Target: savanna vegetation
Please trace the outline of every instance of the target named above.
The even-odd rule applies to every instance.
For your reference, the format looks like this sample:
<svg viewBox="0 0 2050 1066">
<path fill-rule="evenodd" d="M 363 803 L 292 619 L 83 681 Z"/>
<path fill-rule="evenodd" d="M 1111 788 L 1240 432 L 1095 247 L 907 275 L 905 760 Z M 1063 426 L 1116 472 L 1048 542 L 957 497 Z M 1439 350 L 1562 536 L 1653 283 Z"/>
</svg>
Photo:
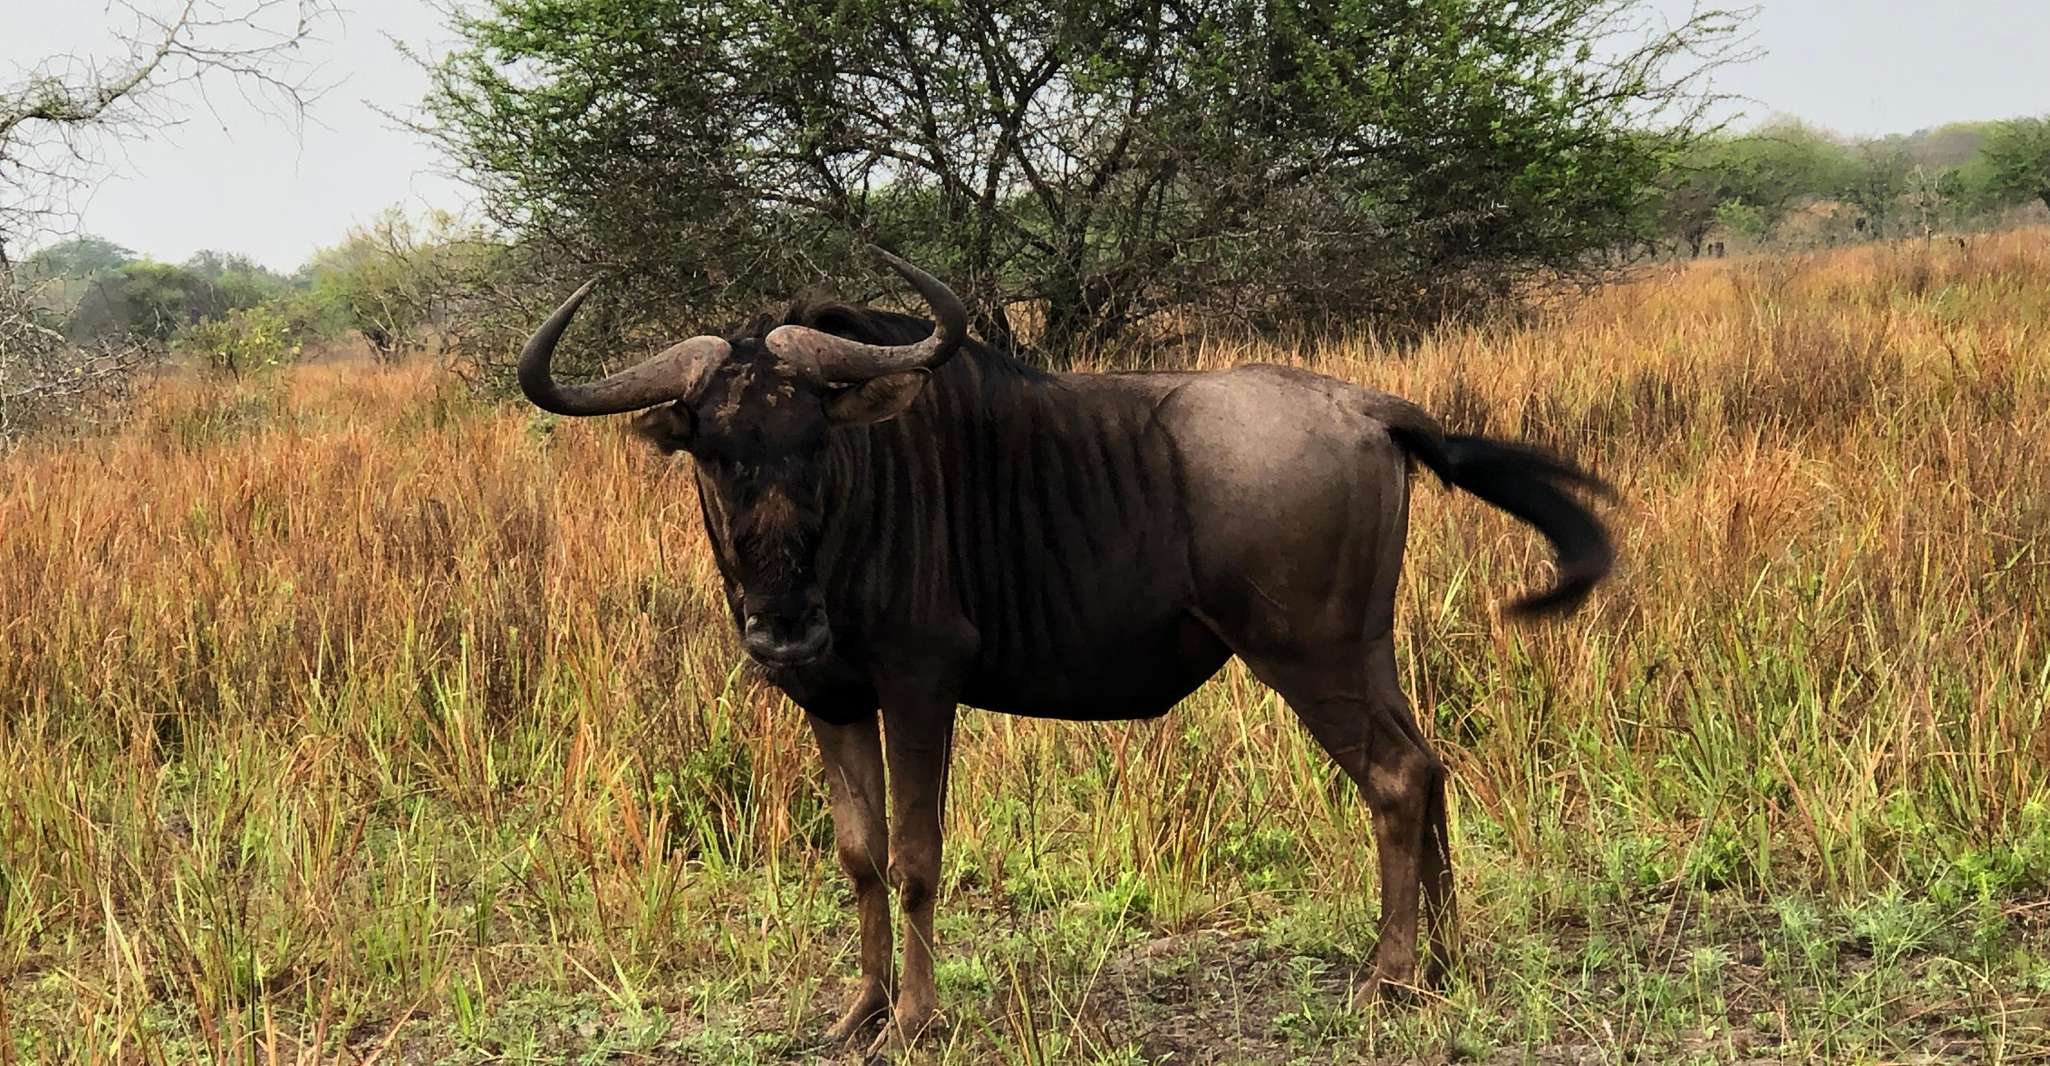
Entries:
<svg viewBox="0 0 2050 1066">
<path fill-rule="evenodd" d="M 1708 71 L 1729 52 L 1737 17 L 1707 8 L 1672 26 L 1646 16 L 1637 0 L 1368 0 L 1347 4 L 1205 0 L 1194 2 L 712 2 L 681 7 L 658 0 L 492 0 L 454 21 L 464 43 L 437 66 L 420 128 L 476 188 L 490 221 L 536 254 L 527 273 L 561 283 L 604 269 L 612 329 L 695 330 L 677 316 L 746 313 L 819 277 L 861 278 L 860 243 L 877 240 L 953 279 L 985 340 L 1059 363 L 1171 317 L 1256 324 L 1379 320 L 1409 326 L 1486 310 L 1542 276 L 1552 286 L 1605 277 L 1603 252 L 1635 234 L 1639 200 L 1664 164 L 1707 131 Z"/>
<path fill-rule="evenodd" d="M 1490 608 L 1543 573 L 1542 550 L 1508 520 L 1420 482 L 1400 621 L 1405 679 L 1454 776 L 1455 849 L 1468 948 L 1446 987 L 1390 1010 L 1353 992 L 1374 936 L 1366 812 L 1273 696 L 1234 666 L 1162 721 L 1099 727 L 964 715 L 948 814 L 939 1035 L 919 1054 L 941 1062 L 2008 1060 L 2050 1057 L 2050 492 L 2039 461 L 2050 432 L 2050 126 L 2029 118 L 1856 142 L 1784 120 L 1740 133 L 1709 122 L 1715 65 L 1740 54 L 1740 19 L 1717 10 L 1653 27 L 1630 0 L 1135 5 L 489 0 L 461 14 L 418 123 L 481 195 L 481 222 L 386 213 L 288 273 L 224 251 L 163 263 L 65 224 L 113 145 L 177 121 L 175 86 L 242 91 L 293 117 L 319 94 L 300 51 L 335 14 L 318 0 L 136 9 L 124 56 L 52 58 L 0 91 L 0 1062 L 805 1061 L 851 973 L 852 931 L 811 742 L 798 713 L 747 670 L 724 613 L 687 473 L 609 423 L 564 423 L 504 399 L 493 373 L 573 279 L 607 277 L 574 343 L 632 355 L 832 276 L 862 289 L 847 251 L 876 238 L 928 262 L 975 302 L 978 332 L 1033 359 L 1086 365 L 1296 362 L 1423 401 L 1456 429 L 1532 437 L 1578 454 L 1615 482 L 1622 572 L 1571 622 L 1516 629 Z"/>
<path fill-rule="evenodd" d="M 1912 134 L 1862 139 L 1844 138 L 1790 119 L 1779 119 L 1742 134 L 1720 131 L 1691 145 L 1664 170 L 1651 197 L 1655 251 L 1698 258 L 1712 242 L 1745 250 L 1800 250 L 1871 240 L 1992 229 L 2022 221 L 2041 221 L 2037 208 L 2050 206 L 2050 127 L 2039 117 L 2004 121 L 1952 123 Z"/>
<path fill-rule="evenodd" d="M 296 48 L 339 16 L 324 0 L 232 4 L 215 17 L 138 15 L 122 57 L 55 56 L 0 88 L 0 318 L 13 341 L 0 351 L 0 437 L 121 404 L 132 369 L 169 356 L 237 375 L 351 348 L 388 360 L 427 350 L 503 386 L 508 356 L 538 312 L 589 276 L 605 278 L 566 355 L 585 363 L 726 323 L 822 279 L 877 292 L 853 248 L 877 240 L 936 269 L 970 300 L 977 334 L 1034 362 L 1165 352 L 1210 329 L 1286 335 L 1369 328 L 1386 337 L 1514 313 L 1625 276 L 1647 259 L 1789 249 L 2040 224 L 2050 204 L 2050 141 L 2043 118 L 1957 123 L 1911 135 L 1854 141 L 1783 119 L 1740 134 L 1718 121 L 1717 70 L 1744 57 L 1743 12 L 1704 7 L 1667 22 L 1636 0 L 1466 0 L 1434 5 L 989 3 L 673 4 L 640 0 L 492 0 L 449 13 L 455 47 L 424 62 L 431 86 L 412 123 L 477 194 L 473 218 L 389 210 L 286 274 L 221 250 L 161 263 L 98 236 L 65 234 L 71 201 L 106 164 L 107 147 L 179 121 L 172 90 L 182 85 L 233 87 L 296 119 L 323 88 Z"/>
<path fill-rule="evenodd" d="M 2019 1060 L 2050 1054 L 2050 485 L 2039 469 L 2050 420 L 2050 239 L 2029 229 L 1956 244 L 1919 241 L 1665 268 L 1532 320 L 1440 328 L 1413 347 L 1358 336 L 1287 343 L 1217 334 L 1186 354 L 1197 365 L 1289 360 L 1421 400 L 1457 428 L 1527 435 L 1569 448 L 1615 481 L 1622 573 L 1569 623 L 1516 629 L 1489 607 L 1542 573 L 1542 550 L 1507 519 L 1420 482 L 1399 626 L 1404 676 L 1454 777 L 1453 822 L 1468 950 L 1445 990 L 1392 1010 L 1353 998 L 1373 923 L 1366 812 L 1273 696 L 1234 667 L 1160 721 L 1090 727 L 964 715 L 948 814 L 941 982 L 948 1025 L 921 1054 L 940 1062 Z M 0 1007 L 9 1061 L 804 1061 L 851 971 L 852 930 L 808 733 L 795 709 L 751 678 L 724 617 L 687 473 L 608 422 L 568 423 L 483 398 L 423 360 L 178 379 L 137 398 L 118 425 L 85 440 L 31 439 L 0 457 Z"/>
</svg>

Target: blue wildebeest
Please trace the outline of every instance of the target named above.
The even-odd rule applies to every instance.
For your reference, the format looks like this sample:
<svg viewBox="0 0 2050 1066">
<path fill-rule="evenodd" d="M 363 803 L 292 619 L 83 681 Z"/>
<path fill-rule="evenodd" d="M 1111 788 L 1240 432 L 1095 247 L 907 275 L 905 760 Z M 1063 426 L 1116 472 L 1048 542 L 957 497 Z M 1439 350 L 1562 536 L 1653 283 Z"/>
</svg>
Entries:
<svg viewBox="0 0 2050 1066">
<path fill-rule="evenodd" d="M 919 1033 L 934 1016 L 933 915 L 941 855 L 941 812 L 957 704 L 1026 716 L 1100 722 L 1162 716 L 1236 654 L 1286 702 L 1364 795 L 1378 843 L 1382 909 L 1371 980 L 1385 990 L 1416 980 L 1420 905 L 1430 919 L 1433 965 L 1446 960 L 1454 917 L 1442 766 L 1419 731 L 1396 677 L 1393 628 L 1412 462 L 1537 528 L 1558 555 L 1555 585 L 1512 606 L 1521 615 L 1571 611 L 1612 566 L 1605 527 L 1569 490 L 1602 486 L 1572 465 L 1528 445 L 1447 434 L 1429 414 L 1405 400 L 1298 369 L 1264 365 L 1212 372 L 1108 374 L 1042 373 L 968 339 L 964 305 L 930 274 L 882 253 L 931 305 L 937 324 L 860 306 L 804 300 L 729 336 L 696 336 L 591 385 L 557 383 L 550 357 L 590 285 L 566 301 L 526 344 L 519 370 L 524 394 L 543 410 L 579 417 L 641 411 L 636 428 L 663 449 L 692 456 L 703 523 L 746 654 L 805 712 L 825 762 L 838 858 L 853 883 L 861 952 L 859 990 L 827 1036 L 844 1041 L 895 1007 L 879 1045 Z M 906 923 L 901 984 L 895 979 L 888 894 L 895 885 Z"/>
</svg>

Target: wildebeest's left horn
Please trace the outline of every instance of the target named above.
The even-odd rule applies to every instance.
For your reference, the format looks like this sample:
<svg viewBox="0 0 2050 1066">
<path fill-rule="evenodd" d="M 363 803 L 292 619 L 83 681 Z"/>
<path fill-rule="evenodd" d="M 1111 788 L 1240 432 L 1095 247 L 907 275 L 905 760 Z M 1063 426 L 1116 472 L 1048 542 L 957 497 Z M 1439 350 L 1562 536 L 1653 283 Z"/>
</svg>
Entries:
<svg viewBox="0 0 2050 1066">
<path fill-rule="evenodd" d="M 638 410 L 684 397 L 705 371 L 731 352 L 727 340 L 709 335 L 694 337 L 674 345 L 642 363 L 587 385 L 561 385 L 552 378 L 551 361 L 556 345 L 579 307 L 595 286 L 596 281 L 586 283 L 551 315 L 524 346 L 518 367 L 518 381 L 525 396 L 537 406 L 552 413 L 574 416 L 608 415 Z"/>
<path fill-rule="evenodd" d="M 931 307 L 936 324 L 932 335 L 916 343 L 891 346 L 866 344 L 800 325 L 782 325 L 769 333 L 765 342 L 772 352 L 789 362 L 815 370 L 825 380 L 839 382 L 861 382 L 889 373 L 918 368 L 936 368 L 953 355 L 967 335 L 967 312 L 961 301 L 948 287 L 923 270 L 880 248 L 869 249 L 911 284 Z"/>
</svg>

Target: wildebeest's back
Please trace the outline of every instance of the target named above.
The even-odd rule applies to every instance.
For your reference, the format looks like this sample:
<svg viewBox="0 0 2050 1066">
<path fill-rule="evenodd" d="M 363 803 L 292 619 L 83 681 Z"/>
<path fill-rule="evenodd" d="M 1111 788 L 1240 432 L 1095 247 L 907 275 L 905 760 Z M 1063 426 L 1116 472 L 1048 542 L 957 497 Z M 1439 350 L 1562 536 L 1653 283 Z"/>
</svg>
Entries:
<svg viewBox="0 0 2050 1066">
<path fill-rule="evenodd" d="M 1160 419 L 1174 442 L 1190 519 L 1188 552 L 1200 612 L 1244 655 L 1278 647 L 1343 646 L 1393 625 L 1393 597 L 1407 530 L 1408 457 L 1389 429 L 1436 435 L 1436 422 L 1407 401 L 1292 367 L 1249 366 L 1202 376 L 1163 404 Z"/>
</svg>

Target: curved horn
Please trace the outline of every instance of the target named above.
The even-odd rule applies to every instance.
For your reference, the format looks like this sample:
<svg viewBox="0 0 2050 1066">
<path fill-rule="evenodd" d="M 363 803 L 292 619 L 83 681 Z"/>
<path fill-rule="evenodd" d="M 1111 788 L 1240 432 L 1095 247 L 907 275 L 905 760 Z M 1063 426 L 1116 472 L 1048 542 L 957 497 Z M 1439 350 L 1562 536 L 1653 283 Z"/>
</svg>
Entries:
<svg viewBox="0 0 2050 1066">
<path fill-rule="evenodd" d="M 642 363 L 587 385 L 561 385 L 552 378 L 551 361 L 556 345 L 579 307 L 596 285 L 596 281 L 587 282 L 552 314 L 523 347 L 518 367 L 518 381 L 525 396 L 537 406 L 552 413 L 571 416 L 596 416 L 634 411 L 684 397 L 698 378 L 731 351 L 727 341 L 713 336 L 697 336 L 674 345 Z"/>
<path fill-rule="evenodd" d="M 910 283 L 932 308 L 936 324 L 932 334 L 918 343 L 890 346 L 866 344 L 800 325 L 783 325 L 770 332 L 764 341 L 771 352 L 793 364 L 808 367 L 830 382 L 859 382 L 897 371 L 937 368 L 955 353 L 967 335 L 967 312 L 961 301 L 948 287 L 923 270 L 880 248 L 872 246 L 868 249 Z"/>
</svg>

